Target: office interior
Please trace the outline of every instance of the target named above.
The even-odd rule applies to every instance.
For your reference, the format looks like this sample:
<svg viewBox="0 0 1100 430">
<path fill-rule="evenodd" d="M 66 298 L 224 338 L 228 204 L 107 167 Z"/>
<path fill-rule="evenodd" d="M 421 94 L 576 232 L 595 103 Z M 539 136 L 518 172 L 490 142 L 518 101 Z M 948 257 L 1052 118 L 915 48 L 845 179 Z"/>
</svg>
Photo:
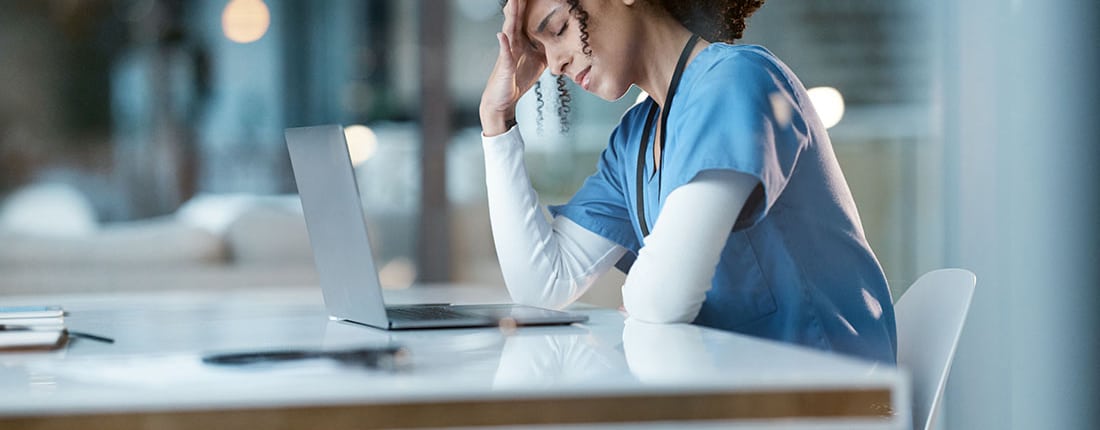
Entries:
<svg viewBox="0 0 1100 430">
<path fill-rule="evenodd" d="M 493 38 L 503 20 L 496 0 L 4 0 L 0 17 L 0 295 L 190 289 L 279 288 L 317 284 L 315 271 L 283 135 L 285 127 L 344 124 L 382 284 L 394 290 L 436 283 L 503 285 L 489 227 L 477 105 L 498 48 Z M 1100 284 L 1097 221 L 1100 216 L 1097 137 L 1100 7 L 1085 1 L 950 0 L 770 0 L 750 20 L 742 43 L 761 44 L 783 59 L 808 87 L 823 95 L 819 109 L 837 118 L 829 133 L 869 239 L 897 299 L 923 272 L 960 266 L 976 273 L 978 285 L 947 388 L 940 429 L 1094 428 L 1097 424 Z M 533 184 L 545 205 L 565 202 L 591 171 L 617 120 L 640 96 L 636 88 L 616 103 L 602 101 L 569 82 L 571 105 L 564 128 L 551 90 L 544 109 L 528 94 L 517 110 Z M 580 301 L 608 307 L 621 306 L 622 272 L 603 276 Z M 554 77 L 544 75 L 541 88 L 555 88 Z"/>
</svg>

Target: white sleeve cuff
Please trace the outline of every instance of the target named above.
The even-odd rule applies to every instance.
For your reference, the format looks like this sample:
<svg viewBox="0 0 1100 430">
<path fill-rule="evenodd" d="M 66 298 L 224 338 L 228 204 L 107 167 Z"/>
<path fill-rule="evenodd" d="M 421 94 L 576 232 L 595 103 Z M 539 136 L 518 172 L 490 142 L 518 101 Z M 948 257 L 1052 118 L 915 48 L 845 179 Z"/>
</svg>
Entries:
<svg viewBox="0 0 1100 430">
<path fill-rule="evenodd" d="M 518 125 L 511 127 L 507 132 L 494 136 L 486 136 L 483 131 L 481 135 L 483 146 L 487 149 L 499 149 L 502 147 L 506 148 L 513 146 L 518 146 L 521 150 L 524 144 Z"/>
</svg>

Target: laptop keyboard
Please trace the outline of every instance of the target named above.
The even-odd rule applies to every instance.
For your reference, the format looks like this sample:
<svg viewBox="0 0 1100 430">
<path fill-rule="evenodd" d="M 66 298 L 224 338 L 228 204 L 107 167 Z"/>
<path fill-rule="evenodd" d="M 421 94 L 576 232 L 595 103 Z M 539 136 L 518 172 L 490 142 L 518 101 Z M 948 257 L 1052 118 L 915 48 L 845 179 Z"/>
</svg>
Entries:
<svg viewBox="0 0 1100 430">
<path fill-rule="evenodd" d="M 439 306 L 413 306 L 411 307 L 397 307 L 387 308 L 387 313 L 390 319 L 395 319 L 411 321 L 436 320 L 469 320 L 478 316 L 455 311 L 447 307 Z"/>
</svg>

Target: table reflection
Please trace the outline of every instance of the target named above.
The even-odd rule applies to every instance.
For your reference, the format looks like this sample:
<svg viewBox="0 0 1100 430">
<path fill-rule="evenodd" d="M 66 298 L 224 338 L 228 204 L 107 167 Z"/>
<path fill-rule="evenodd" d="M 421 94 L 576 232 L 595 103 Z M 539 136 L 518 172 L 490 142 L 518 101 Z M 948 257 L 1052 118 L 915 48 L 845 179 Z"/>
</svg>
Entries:
<svg viewBox="0 0 1100 430">
<path fill-rule="evenodd" d="M 621 352 L 617 350 L 618 342 L 612 344 L 590 333 L 555 336 L 525 334 L 520 330 L 506 338 L 501 352 L 500 361 L 493 379 L 493 388 L 502 388 L 565 385 L 571 385 L 606 378 L 617 373 L 616 369 L 622 369 L 623 359 Z"/>
<path fill-rule="evenodd" d="M 556 336 L 516 334 L 506 337 L 492 386 L 499 388 L 507 387 L 568 385 L 618 376 L 628 376 L 643 382 L 665 383 L 683 381 L 717 369 L 703 342 L 703 332 L 700 327 L 687 324 L 651 324 L 628 319 L 623 328 L 621 339 L 596 336 L 592 333 Z M 623 368 L 629 369 L 629 375 L 620 374 Z"/>
<path fill-rule="evenodd" d="M 622 338 L 623 348 L 626 361 L 631 373 L 640 380 L 646 382 L 671 382 L 680 381 L 703 374 L 713 374 L 717 369 L 703 341 L 703 331 L 701 327 L 688 324 L 652 324 L 629 318 L 625 321 Z"/>
</svg>

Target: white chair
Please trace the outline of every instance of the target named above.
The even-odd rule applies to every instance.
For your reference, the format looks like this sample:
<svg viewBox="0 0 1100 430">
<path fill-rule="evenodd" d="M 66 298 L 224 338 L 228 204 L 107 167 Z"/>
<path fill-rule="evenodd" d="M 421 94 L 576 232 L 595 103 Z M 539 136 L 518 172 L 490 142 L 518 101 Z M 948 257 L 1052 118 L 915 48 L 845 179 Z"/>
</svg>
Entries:
<svg viewBox="0 0 1100 430">
<path fill-rule="evenodd" d="M 942 269 L 927 273 L 919 278 L 904 294 L 895 305 L 898 348 L 898 365 L 909 370 L 912 378 L 912 414 L 914 430 L 931 430 L 936 418 L 950 368 L 971 301 L 976 283 L 976 276 L 967 270 L 959 269 Z"/>
</svg>

